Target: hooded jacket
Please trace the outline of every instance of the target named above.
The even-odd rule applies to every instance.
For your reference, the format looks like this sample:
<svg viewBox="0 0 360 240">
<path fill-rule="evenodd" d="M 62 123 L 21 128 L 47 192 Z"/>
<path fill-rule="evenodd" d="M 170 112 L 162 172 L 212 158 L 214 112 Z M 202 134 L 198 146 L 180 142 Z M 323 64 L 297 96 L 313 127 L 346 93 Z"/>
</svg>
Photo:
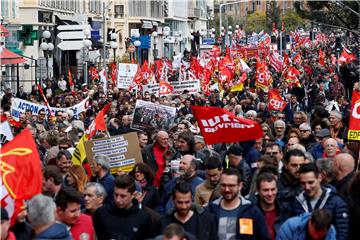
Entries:
<svg viewBox="0 0 360 240">
<path fill-rule="evenodd" d="M 240 197 L 241 201 L 239 209 L 237 214 L 236 239 L 243 240 L 270 240 L 265 219 L 259 208 L 241 196 Z M 210 203 L 207 208 L 209 212 L 214 214 L 217 224 L 219 223 L 220 214 L 221 208 L 221 200 L 223 199 L 222 197 Z M 251 223 L 252 229 L 248 229 L 253 233 L 251 234 L 240 234 L 240 222 L 243 220 L 250 221 Z"/>
<path fill-rule="evenodd" d="M 216 240 L 218 239 L 217 232 L 217 224 L 216 224 L 214 216 L 207 211 L 203 208 L 195 204 L 192 204 L 191 209 L 194 213 L 193 217 L 196 217 L 197 239 L 205 240 L 208 239 Z M 161 218 L 161 224 L 162 232 L 163 232 L 167 225 L 171 224 L 173 221 L 176 210 L 174 209 L 170 209 L 165 216 Z M 195 235 L 195 233 L 189 232 L 190 234 Z"/>
<path fill-rule="evenodd" d="M 323 187 L 323 194 L 315 205 L 315 209 L 325 209 L 329 210 L 333 217 L 333 221 L 332 222 L 335 228 L 337 233 L 337 237 L 336 239 L 340 240 L 344 240 L 349 238 L 349 213 L 348 208 L 346 204 L 334 191 L 327 187 Z M 304 191 L 297 196 L 295 201 L 293 205 L 293 216 L 298 215 L 304 213 L 308 213 L 312 212 L 309 202 L 309 200 Z"/>
<path fill-rule="evenodd" d="M 71 240 L 72 238 L 69 233 L 65 225 L 59 223 L 55 223 L 42 232 L 37 235 L 36 235 L 34 239 L 39 240 Z"/>
<path fill-rule="evenodd" d="M 311 218 L 311 214 L 310 213 L 306 213 L 299 216 L 293 217 L 287 220 L 281 227 L 277 235 L 276 240 L 289 240 L 287 239 L 296 240 L 306 240 L 307 224 L 310 218 Z M 333 225 L 332 224 L 330 228 L 329 229 L 325 238 L 325 240 L 336 240 L 336 231 Z"/>
<path fill-rule="evenodd" d="M 149 215 L 143 210 L 139 208 L 138 202 L 134 198 L 133 202 L 133 206 L 128 209 L 119 209 L 115 204 L 105 205 L 99 208 L 94 212 L 93 216 L 93 221 L 94 227 L 98 240 L 104 239 L 123 239 L 121 240 L 130 239 L 146 239 L 149 235 L 151 223 L 151 219 Z"/>
</svg>

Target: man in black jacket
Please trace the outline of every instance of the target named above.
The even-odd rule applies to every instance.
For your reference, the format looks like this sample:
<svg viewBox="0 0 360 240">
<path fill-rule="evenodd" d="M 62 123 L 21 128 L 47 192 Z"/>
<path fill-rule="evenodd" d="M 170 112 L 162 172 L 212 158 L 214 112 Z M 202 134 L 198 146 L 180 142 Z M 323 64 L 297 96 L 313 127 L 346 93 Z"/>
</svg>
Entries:
<svg viewBox="0 0 360 240">
<path fill-rule="evenodd" d="M 176 223 L 182 226 L 185 230 L 187 232 L 197 237 L 197 239 L 218 239 L 217 234 L 217 227 L 214 216 L 206 211 L 198 205 L 192 203 L 192 189 L 190 184 L 186 182 L 178 182 L 173 190 L 172 196 L 175 208 L 168 212 L 161 220 L 162 229 L 165 229 L 168 225 L 172 223 Z"/>
<path fill-rule="evenodd" d="M 148 237 L 153 237 L 151 233 L 152 228 L 151 219 L 149 215 L 145 211 L 141 209 L 138 202 L 134 198 L 134 193 L 136 189 L 134 179 L 128 175 L 122 175 L 115 178 L 114 197 L 114 203 L 109 205 L 105 205 L 97 209 L 93 215 L 93 222 L 95 231 L 98 239 L 145 239 Z"/>
</svg>

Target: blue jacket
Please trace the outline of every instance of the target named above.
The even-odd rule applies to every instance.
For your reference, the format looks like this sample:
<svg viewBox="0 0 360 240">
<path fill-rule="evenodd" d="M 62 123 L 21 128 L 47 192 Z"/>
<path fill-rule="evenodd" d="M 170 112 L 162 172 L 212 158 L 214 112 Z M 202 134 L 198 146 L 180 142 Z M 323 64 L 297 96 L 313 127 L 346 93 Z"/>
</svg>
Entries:
<svg viewBox="0 0 360 240">
<path fill-rule="evenodd" d="M 105 189 L 107 193 L 107 196 L 104 203 L 110 204 L 111 203 L 114 201 L 113 193 L 114 189 L 114 180 L 115 180 L 114 176 L 111 175 L 109 171 L 107 174 L 100 179 L 97 180 L 98 183 L 102 184 Z"/>
<path fill-rule="evenodd" d="M 318 201 L 315 208 L 321 209 L 325 209 L 329 210 L 333 217 L 333 221 L 332 222 L 336 230 L 337 234 L 337 240 L 345 240 L 349 238 L 349 213 L 348 208 L 345 202 L 333 191 L 329 188 L 323 186 L 323 194 Z M 296 198 L 293 207 L 293 216 L 298 215 L 304 213 L 309 213 L 313 210 L 309 208 L 310 205 L 304 192 L 301 192 Z"/>
<path fill-rule="evenodd" d="M 299 216 L 293 217 L 287 220 L 281 227 L 277 235 L 276 240 L 306 240 L 307 224 L 311 216 L 311 213 L 306 213 Z M 336 231 L 333 225 L 331 225 L 330 229 L 329 229 L 325 238 L 325 240 L 336 240 Z"/>
<path fill-rule="evenodd" d="M 270 240 L 265 219 L 259 208 L 253 204 L 248 200 L 240 196 L 241 200 L 241 205 L 238 211 L 238 215 L 236 230 L 237 236 L 236 234 L 236 239 L 245 240 Z M 221 207 L 220 202 L 221 204 L 222 197 L 212 202 L 209 202 L 208 208 L 209 212 L 214 214 L 217 224 L 219 224 L 220 211 Z M 240 234 L 240 219 L 252 219 L 252 224 L 253 230 L 252 228 L 253 235 L 245 234 Z"/>
<path fill-rule="evenodd" d="M 174 208 L 173 202 L 172 202 L 171 198 L 172 192 L 177 182 L 180 178 L 178 177 L 173 179 L 165 185 L 164 191 L 163 195 L 161 199 L 159 213 L 165 215 L 170 209 Z M 204 181 L 203 179 L 195 175 L 195 176 L 188 180 L 185 180 L 190 183 L 192 188 L 192 196 L 194 199 L 195 191 L 196 187 Z"/>
<path fill-rule="evenodd" d="M 70 240 L 72 239 L 65 225 L 59 223 L 55 223 L 42 232 L 37 235 L 36 235 L 34 239 L 39 240 L 63 240 Z"/>
</svg>

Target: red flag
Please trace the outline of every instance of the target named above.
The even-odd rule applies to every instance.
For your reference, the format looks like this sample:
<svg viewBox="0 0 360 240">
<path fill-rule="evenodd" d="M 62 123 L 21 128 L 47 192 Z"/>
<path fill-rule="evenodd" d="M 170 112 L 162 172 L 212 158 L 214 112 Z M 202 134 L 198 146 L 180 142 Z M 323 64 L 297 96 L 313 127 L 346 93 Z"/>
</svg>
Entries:
<svg viewBox="0 0 360 240">
<path fill-rule="evenodd" d="M 319 54 L 318 52 L 319 56 L 319 64 L 322 66 L 326 65 L 325 64 L 325 53 L 321 50 L 323 49 L 319 49 Z"/>
<path fill-rule="evenodd" d="M 23 201 L 29 199 L 35 195 L 41 193 L 42 189 L 42 177 L 41 162 L 37 148 L 34 140 L 32 134 L 29 129 L 25 129 L 12 140 L 3 146 L 0 153 L 1 159 L 0 163 L 1 167 L 0 170 L 2 183 L 1 190 L 1 206 L 6 208 L 13 223 L 20 209 L 18 208 L 22 205 Z"/>
<path fill-rule="evenodd" d="M 350 53 L 349 53 L 344 49 L 341 54 L 338 60 L 339 65 L 348 64 L 356 59 L 355 55 Z"/>
<path fill-rule="evenodd" d="M 298 52 L 293 59 L 293 62 L 297 64 L 301 64 L 302 62 L 302 60 L 300 52 Z"/>
<path fill-rule="evenodd" d="M 105 121 L 105 115 L 111 106 L 112 103 L 111 102 L 109 103 L 103 107 L 103 108 L 92 122 L 86 131 L 87 138 L 90 139 L 95 135 L 97 131 L 106 131 L 107 129 Z"/>
<path fill-rule="evenodd" d="M 73 96 L 74 95 L 75 97 L 74 84 L 73 80 L 72 75 L 69 67 L 68 72 L 68 77 L 69 85 Z"/>
<path fill-rule="evenodd" d="M 295 66 L 290 66 L 288 69 L 288 71 L 286 77 L 286 81 L 290 84 L 295 84 L 296 86 L 300 86 L 300 81 L 299 81 L 297 76 L 300 74 L 299 70 L 294 67 Z"/>
<path fill-rule="evenodd" d="M 272 84 L 272 77 L 270 72 L 267 67 L 265 63 L 260 61 L 257 62 L 257 66 L 256 77 L 255 86 L 262 89 L 266 92 L 268 91 L 268 87 Z"/>
<path fill-rule="evenodd" d="M 116 86 L 117 74 L 117 67 L 115 63 L 111 63 L 110 67 L 111 69 L 111 78 L 113 82 L 114 86 Z"/>
<path fill-rule="evenodd" d="M 283 60 L 282 60 L 280 55 L 276 52 L 274 51 L 272 55 L 270 57 L 270 65 L 274 68 L 276 72 L 281 72 L 283 67 Z"/>
<path fill-rule="evenodd" d="M 286 102 L 282 97 L 277 89 L 273 89 L 269 91 L 268 96 L 268 106 L 269 110 L 277 110 L 282 111 L 285 107 L 287 103 Z"/>
<path fill-rule="evenodd" d="M 263 133 L 261 125 L 254 121 L 237 117 L 233 114 L 221 108 L 213 107 L 208 107 L 192 106 L 192 110 L 197 120 L 206 144 L 226 143 L 235 142 L 245 141 L 257 139 L 262 137 Z"/>
<path fill-rule="evenodd" d="M 360 139 L 360 92 L 356 91 L 353 91 L 351 109 L 350 120 L 349 124 L 348 137 L 349 140 L 355 140 L 359 141 Z"/>
<path fill-rule="evenodd" d="M 165 95 L 169 94 L 173 91 L 173 87 L 167 82 L 163 80 L 161 81 L 160 82 L 160 87 L 159 94 L 161 95 Z"/>
<path fill-rule="evenodd" d="M 91 76 L 91 80 L 94 81 L 99 79 L 98 72 L 98 71 L 95 66 L 91 66 L 89 69 L 89 75 Z"/>
</svg>

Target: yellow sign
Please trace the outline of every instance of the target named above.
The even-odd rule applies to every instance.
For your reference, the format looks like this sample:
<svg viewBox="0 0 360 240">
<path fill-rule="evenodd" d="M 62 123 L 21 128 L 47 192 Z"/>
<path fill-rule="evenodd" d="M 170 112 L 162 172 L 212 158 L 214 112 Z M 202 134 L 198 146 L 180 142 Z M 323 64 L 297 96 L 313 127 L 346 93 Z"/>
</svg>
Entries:
<svg viewBox="0 0 360 240">
<path fill-rule="evenodd" d="M 348 140 L 355 140 L 360 141 L 360 130 L 348 130 Z"/>
<path fill-rule="evenodd" d="M 253 219 L 247 218 L 240 218 L 239 220 L 240 230 L 240 234 L 254 235 L 253 234 Z"/>
</svg>

